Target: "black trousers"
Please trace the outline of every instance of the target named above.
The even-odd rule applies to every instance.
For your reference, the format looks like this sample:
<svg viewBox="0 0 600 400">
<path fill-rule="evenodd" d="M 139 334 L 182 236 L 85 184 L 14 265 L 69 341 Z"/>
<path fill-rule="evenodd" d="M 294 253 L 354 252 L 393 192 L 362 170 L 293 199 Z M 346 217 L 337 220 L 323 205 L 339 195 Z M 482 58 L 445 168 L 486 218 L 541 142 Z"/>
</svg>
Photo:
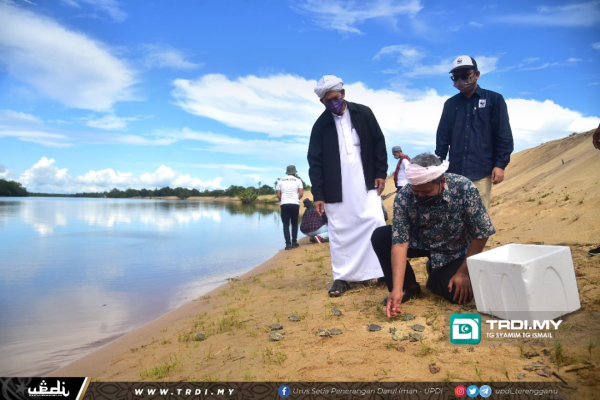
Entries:
<svg viewBox="0 0 600 400">
<path fill-rule="evenodd" d="M 388 289 L 391 293 L 393 286 L 392 270 L 391 261 L 392 237 L 392 226 L 388 225 L 375 229 L 371 238 L 372 245 L 380 263 Z M 459 258 L 433 271 L 428 262 L 427 267 L 428 279 L 426 286 L 430 291 L 445 298 L 452 303 L 457 303 L 453 300 L 455 292 L 455 286 L 450 293 L 447 288 L 449 282 L 461 265 L 465 258 Z M 409 261 L 407 259 L 403 290 L 417 283 L 415 275 Z M 407 254 L 407 258 L 430 257 L 429 250 L 409 248 Z"/>
<path fill-rule="evenodd" d="M 298 225 L 299 207 L 301 206 L 294 204 L 284 204 L 280 206 L 281 210 L 281 217 L 283 224 L 283 229 L 286 245 L 290 245 L 292 240 L 293 242 L 297 242 Z M 290 221 L 291 222 L 291 242 L 290 240 Z"/>
</svg>

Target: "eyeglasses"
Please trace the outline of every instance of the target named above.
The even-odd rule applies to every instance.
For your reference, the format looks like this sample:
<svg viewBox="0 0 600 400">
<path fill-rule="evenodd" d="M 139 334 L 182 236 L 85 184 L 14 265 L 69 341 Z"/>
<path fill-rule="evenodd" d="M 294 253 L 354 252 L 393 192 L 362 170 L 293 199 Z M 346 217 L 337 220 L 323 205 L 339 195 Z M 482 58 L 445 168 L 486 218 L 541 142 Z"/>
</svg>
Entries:
<svg viewBox="0 0 600 400">
<path fill-rule="evenodd" d="M 465 81 L 473 77 L 475 73 L 476 72 L 472 72 L 469 74 L 464 74 L 460 76 L 456 75 L 454 75 L 450 76 L 450 79 L 455 82 L 459 80 L 459 79 Z"/>
</svg>

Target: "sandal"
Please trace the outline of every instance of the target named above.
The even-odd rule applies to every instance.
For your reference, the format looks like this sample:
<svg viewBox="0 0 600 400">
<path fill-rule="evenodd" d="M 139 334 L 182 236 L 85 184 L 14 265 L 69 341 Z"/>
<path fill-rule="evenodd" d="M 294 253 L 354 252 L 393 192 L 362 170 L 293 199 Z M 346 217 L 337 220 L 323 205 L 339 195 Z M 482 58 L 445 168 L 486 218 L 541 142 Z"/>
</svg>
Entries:
<svg viewBox="0 0 600 400">
<path fill-rule="evenodd" d="M 347 291 L 348 287 L 347 282 L 343 280 L 334 280 L 332 286 L 329 290 L 328 292 L 330 297 L 338 297 L 342 295 L 343 293 Z"/>
</svg>

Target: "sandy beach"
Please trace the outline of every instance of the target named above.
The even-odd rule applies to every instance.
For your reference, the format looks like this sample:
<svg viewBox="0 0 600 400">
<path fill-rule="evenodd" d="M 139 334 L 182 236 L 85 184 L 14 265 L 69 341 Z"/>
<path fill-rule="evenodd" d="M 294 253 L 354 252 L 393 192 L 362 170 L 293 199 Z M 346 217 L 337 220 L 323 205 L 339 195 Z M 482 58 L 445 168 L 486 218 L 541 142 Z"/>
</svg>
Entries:
<svg viewBox="0 0 600 400">
<path fill-rule="evenodd" d="M 476 312 L 475 304 L 453 305 L 425 290 L 422 296 L 405 304 L 400 317 L 389 321 L 381 302 L 388 292 L 384 285 L 364 285 L 354 288 L 339 298 L 329 298 L 326 293 L 332 281 L 328 244 L 309 244 L 304 238 L 297 249 L 279 252 L 271 259 L 244 275 L 120 338 L 99 348 L 93 353 L 54 372 L 52 376 L 88 376 L 97 381 L 468 381 L 475 382 L 538 381 L 567 382 L 575 398 L 591 398 L 600 377 L 600 331 L 600 257 L 590 257 L 586 251 L 600 244 L 600 152 L 592 147 L 591 131 L 544 144 L 513 155 L 503 183 L 493 188 L 490 214 L 497 231 L 488 242 L 485 250 L 509 243 L 558 245 L 571 247 L 582 309 L 565 317 L 560 334 L 552 339 L 509 339 L 472 346 L 456 346 L 449 343 L 448 316 L 453 313 Z M 389 328 L 396 328 L 398 338 L 414 332 L 413 325 L 422 325 L 422 341 L 394 340 Z M 426 280 L 424 259 L 411 261 L 422 287 Z M 283 341 L 269 341 L 270 324 L 280 324 Z M 341 329 L 340 335 L 318 336 L 318 329 Z M 378 324 L 382 330 L 373 332 L 366 329 L 368 324 Z M 385 193 L 393 192 L 393 182 L 388 177 Z M 393 195 L 384 203 L 391 216 Z M 334 306 L 343 312 L 341 316 L 333 315 Z M 300 322 L 291 322 L 290 315 L 299 316 Z M 547 367 L 550 374 L 539 374 Z M 198 340 L 201 332 L 207 339 Z M 532 369 L 534 362 L 543 365 Z M 411 313 L 415 319 L 404 318 Z"/>
</svg>

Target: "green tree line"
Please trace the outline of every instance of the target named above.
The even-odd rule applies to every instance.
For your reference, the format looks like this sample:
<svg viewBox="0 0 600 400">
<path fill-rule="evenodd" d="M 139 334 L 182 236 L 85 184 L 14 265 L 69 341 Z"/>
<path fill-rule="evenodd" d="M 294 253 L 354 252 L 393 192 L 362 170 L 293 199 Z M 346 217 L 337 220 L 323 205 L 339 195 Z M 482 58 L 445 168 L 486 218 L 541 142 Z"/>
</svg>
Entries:
<svg viewBox="0 0 600 400">
<path fill-rule="evenodd" d="M 75 197 L 98 198 L 122 198 L 145 197 L 165 197 L 174 196 L 183 199 L 190 197 L 238 197 L 242 193 L 254 193 L 257 195 L 275 195 L 275 190 L 266 184 L 258 188 L 251 186 L 246 187 L 233 185 L 226 189 L 210 190 L 199 191 L 198 189 L 190 189 L 179 187 L 175 188 L 165 187 L 158 189 L 151 190 L 147 189 L 130 189 L 122 190 L 115 188 L 109 191 L 99 192 L 86 192 L 69 194 L 28 193 L 18 182 L 0 180 L 0 196 L 26 196 L 49 197 Z"/>
<path fill-rule="evenodd" d="M 0 196 L 27 196 L 29 195 L 25 187 L 23 187 L 20 183 L 13 181 L 8 181 L 0 178 Z"/>
</svg>

